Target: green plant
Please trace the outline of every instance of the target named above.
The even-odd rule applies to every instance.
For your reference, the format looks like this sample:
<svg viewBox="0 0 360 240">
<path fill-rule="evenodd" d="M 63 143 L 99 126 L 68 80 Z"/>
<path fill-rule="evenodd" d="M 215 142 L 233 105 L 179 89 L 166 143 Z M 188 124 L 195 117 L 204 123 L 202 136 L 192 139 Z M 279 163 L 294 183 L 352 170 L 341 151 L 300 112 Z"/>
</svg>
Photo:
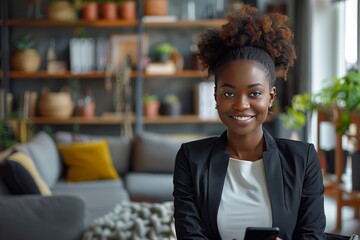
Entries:
<svg viewBox="0 0 360 240">
<path fill-rule="evenodd" d="M 17 141 L 15 138 L 14 131 L 12 127 L 7 119 L 1 119 L 0 122 L 0 151 L 4 150 L 8 148 L 17 143 Z"/>
<path fill-rule="evenodd" d="M 170 104 L 175 104 L 180 102 L 178 97 L 177 96 L 173 94 L 170 94 L 165 96 L 163 101 L 165 102 L 163 103 Z"/>
<path fill-rule="evenodd" d="M 173 46 L 169 43 L 160 43 L 162 44 L 158 44 L 155 48 L 155 53 L 160 56 L 169 55 L 174 51 L 174 50 Z"/>
<path fill-rule="evenodd" d="M 156 95 L 152 95 L 146 94 L 145 96 L 144 94 L 143 100 L 144 104 L 155 102 L 158 102 L 158 97 Z"/>
<path fill-rule="evenodd" d="M 25 34 L 16 39 L 15 43 L 14 44 L 15 49 L 19 51 L 24 51 L 30 49 L 36 49 L 36 45 L 35 41 L 31 35 L 29 34 Z"/>
<path fill-rule="evenodd" d="M 312 94 L 308 93 L 298 94 L 293 97 L 291 105 L 287 110 L 286 113 L 281 115 L 281 117 L 287 128 L 292 127 L 296 129 L 299 129 L 305 125 L 307 116 L 320 107 L 329 108 L 333 110 L 336 129 L 338 132 L 345 133 L 349 127 L 351 120 L 351 113 L 360 107 L 360 72 L 356 70 L 352 70 L 342 77 L 336 77 L 329 81 L 320 92 Z"/>
</svg>

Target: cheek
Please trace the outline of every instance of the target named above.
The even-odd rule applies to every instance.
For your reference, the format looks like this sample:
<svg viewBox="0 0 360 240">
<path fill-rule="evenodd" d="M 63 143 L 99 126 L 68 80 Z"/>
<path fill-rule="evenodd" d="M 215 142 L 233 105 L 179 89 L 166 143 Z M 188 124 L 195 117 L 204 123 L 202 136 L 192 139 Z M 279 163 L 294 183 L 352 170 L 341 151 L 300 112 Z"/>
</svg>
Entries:
<svg viewBox="0 0 360 240">
<path fill-rule="evenodd" d="M 262 101 L 260 101 L 255 104 L 255 105 L 258 109 L 263 111 L 268 110 L 269 106 L 269 102 L 266 98 L 266 101 L 265 99 Z"/>
</svg>

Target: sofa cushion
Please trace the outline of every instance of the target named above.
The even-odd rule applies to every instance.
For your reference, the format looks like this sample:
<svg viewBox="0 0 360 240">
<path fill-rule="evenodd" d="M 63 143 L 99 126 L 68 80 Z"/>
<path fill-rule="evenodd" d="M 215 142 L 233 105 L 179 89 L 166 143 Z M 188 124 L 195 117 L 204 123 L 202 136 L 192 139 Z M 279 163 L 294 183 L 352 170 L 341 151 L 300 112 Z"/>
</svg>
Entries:
<svg viewBox="0 0 360 240">
<path fill-rule="evenodd" d="M 4 160 L 15 151 L 11 148 L 9 148 L 1 152 L 0 153 L 0 165 L 2 161 L 6 161 Z M 1 176 L 0 179 L 0 195 L 9 195 L 10 193 L 5 184 L 2 180 Z"/>
<path fill-rule="evenodd" d="M 137 201 L 160 202 L 169 201 L 173 201 L 173 174 L 149 173 L 131 172 L 126 175 L 125 179 L 126 187 L 132 200 Z"/>
<path fill-rule="evenodd" d="M 131 148 L 131 138 L 123 137 L 106 136 L 102 136 L 83 134 L 78 133 L 74 134 L 69 132 L 62 131 L 58 131 L 55 135 L 56 143 L 70 143 L 76 141 L 83 142 L 95 140 L 106 139 L 108 143 L 110 151 L 112 161 L 118 173 L 121 175 L 125 174 L 128 171 L 129 167 Z"/>
<path fill-rule="evenodd" d="M 39 188 L 37 186 L 34 180 L 30 174 L 23 165 L 18 162 L 6 159 L 6 160 L 2 161 L 0 165 L 0 176 L 2 180 L 11 194 L 17 195 L 28 194 L 40 194 Z"/>
<path fill-rule="evenodd" d="M 159 134 L 151 133 L 147 132 L 143 132 L 137 136 L 134 141 L 133 152 L 132 167 L 132 171 L 141 172 L 166 173 L 172 173 L 174 169 L 175 158 L 177 153 L 180 148 L 182 141 L 169 138 Z"/>
<path fill-rule="evenodd" d="M 62 157 L 67 167 L 67 175 L 66 179 L 70 182 L 89 181 L 94 180 L 115 179 L 119 178 L 119 177 L 112 163 L 108 145 L 106 140 L 99 140 L 101 141 L 80 142 L 65 144 L 59 144 L 58 147 Z"/>
<path fill-rule="evenodd" d="M 17 162 L 23 166 L 29 173 L 33 179 L 35 183 L 41 194 L 42 195 L 47 196 L 51 195 L 51 192 L 49 188 L 41 177 L 33 161 L 29 156 L 24 153 L 20 152 L 15 152 L 8 157 L 8 159 L 12 161 Z"/>
<path fill-rule="evenodd" d="M 52 188 L 58 180 L 60 176 L 62 168 L 58 151 L 56 145 L 54 141 L 48 134 L 43 131 L 39 131 L 28 143 L 16 146 L 16 150 L 23 152 L 31 157 L 35 164 L 41 176 L 48 186 Z"/>
<path fill-rule="evenodd" d="M 24 196 L 4 196 L 0 198 L 0 207 L 1 211 L 0 224 L 0 239 L 12 240 L 21 239 L 34 239 L 39 240 L 43 239 L 60 240 L 75 240 L 82 239 L 82 235 L 85 228 L 84 221 L 84 203 L 79 198 L 68 196 L 48 196 L 46 197 L 30 195 Z"/>
<path fill-rule="evenodd" d="M 83 200 L 85 203 L 86 210 L 85 215 L 86 219 L 85 220 L 86 226 L 90 223 L 96 218 L 101 216 L 107 213 L 112 210 L 115 205 L 122 201 L 128 201 L 129 199 L 128 192 L 124 188 L 123 182 L 120 178 L 116 180 L 111 180 L 93 181 L 85 182 L 69 183 L 61 181 L 56 184 L 52 190 L 53 195 L 68 195 L 75 196 Z"/>
</svg>

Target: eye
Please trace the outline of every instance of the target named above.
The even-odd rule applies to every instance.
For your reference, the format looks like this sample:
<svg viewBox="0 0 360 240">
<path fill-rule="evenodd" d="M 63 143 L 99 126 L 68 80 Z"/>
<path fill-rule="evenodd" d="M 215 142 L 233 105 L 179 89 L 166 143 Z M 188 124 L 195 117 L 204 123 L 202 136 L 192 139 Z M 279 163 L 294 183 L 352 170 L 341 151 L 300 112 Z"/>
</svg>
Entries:
<svg viewBox="0 0 360 240">
<path fill-rule="evenodd" d="M 225 92 L 224 91 L 223 96 L 228 97 L 233 97 L 236 95 L 234 93 L 230 92 Z"/>
<path fill-rule="evenodd" d="M 260 97 L 261 93 L 260 91 L 257 91 L 253 92 L 249 95 L 252 97 L 256 98 Z"/>
</svg>

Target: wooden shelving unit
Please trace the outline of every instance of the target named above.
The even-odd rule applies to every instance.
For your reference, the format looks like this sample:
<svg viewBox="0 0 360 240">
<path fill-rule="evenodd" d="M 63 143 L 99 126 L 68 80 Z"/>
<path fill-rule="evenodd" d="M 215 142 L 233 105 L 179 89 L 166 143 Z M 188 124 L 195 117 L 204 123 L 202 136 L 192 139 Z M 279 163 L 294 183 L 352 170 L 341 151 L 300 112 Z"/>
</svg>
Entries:
<svg viewBox="0 0 360 240">
<path fill-rule="evenodd" d="M 87 125 L 85 124 L 92 125 L 107 125 L 120 124 L 124 122 L 124 118 L 120 116 L 97 116 L 95 117 L 88 118 L 84 117 L 80 117 L 60 118 L 36 117 L 33 117 L 29 119 L 32 123 L 36 124 L 55 125 L 65 125 L 82 124 Z M 134 122 L 134 117 L 132 117 L 130 122 Z"/>
<path fill-rule="evenodd" d="M 19 71 L 11 71 L 8 76 L 13 79 L 38 79 L 61 78 L 77 78 L 81 79 L 96 78 L 104 78 L 106 74 L 103 72 L 93 72 L 77 74 L 72 73 L 68 71 L 63 73 L 55 74 L 48 73 L 47 71 L 41 71 L 33 73 L 27 73 Z M 205 77 L 206 73 L 196 70 L 184 70 L 174 73 L 176 74 L 149 74 L 143 73 L 142 76 L 144 78 L 170 78 L 168 77 L 175 78 L 198 78 Z M 136 77 L 136 71 L 132 71 L 131 76 L 132 78 Z M 113 76 L 116 74 L 112 74 Z"/>
<path fill-rule="evenodd" d="M 169 27 L 174 28 L 206 28 L 211 27 L 209 28 L 215 27 L 219 27 L 225 23 L 225 19 L 206 19 L 206 20 L 186 21 L 182 20 L 174 22 L 151 22 L 143 23 L 144 27 L 149 28 L 153 27 L 160 28 L 165 28 Z"/>
<path fill-rule="evenodd" d="M 98 116 L 90 118 L 81 117 L 59 118 L 37 117 L 32 117 L 28 120 L 35 124 L 48 125 L 71 125 L 75 124 L 92 125 L 107 125 L 120 124 L 124 122 L 123 117 L 119 116 Z M 144 124 L 202 124 L 206 123 L 219 124 L 221 123 L 219 119 L 202 119 L 195 115 L 183 115 L 179 116 L 167 116 L 147 117 L 143 117 Z M 132 117 L 130 122 L 134 123 L 135 119 L 136 118 Z"/>
<path fill-rule="evenodd" d="M 225 23 L 225 19 L 208 19 L 192 21 L 181 20 L 172 22 L 143 22 L 139 19 L 130 21 L 126 20 L 103 20 L 101 19 L 93 21 L 78 20 L 74 21 L 57 21 L 45 19 L 7 19 L 6 23 L 8 28 L 15 28 L 19 27 L 24 28 L 76 28 L 80 27 L 91 28 L 120 28 L 124 29 L 128 28 L 130 32 L 140 34 L 139 27 L 146 30 L 163 28 L 165 32 L 167 28 L 176 29 L 195 29 L 219 27 Z M 45 81 L 49 79 L 61 79 L 76 78 L 82 81 L 93 79 L 103 80 L 108 74 L 103 71 L 99 71 L 77 74 L 68 71 L 57 74 L 52 74 L 44 70 L 32 73 L 28 73 L 8 70 L 7 72 L 9 81 L 20 81 L 30 79 L 37 81 Z M 154 118 L 142 117 L 140 113 L 135 113 L 130 122 L 135 125 L 135 129 L 139 124 L 140 118 L 140 125 L 181 124 L 218 124 L 221 122 L 216 119 L 201 119 L 197 114 L 190 114 L 173 117 L 171 116 L 161 116 Z M 120 117 L 97 116 L 93 118 L 73 117 L 65 119 L 55 119 L 40 117 L 33 117 L 29 119 L 33 124 L 46 125 L 70 125 L 74 124 L 95 125 L 110 125 L 121 124 L 125 121 Z M 187 69 L 171 74 L 147 74 L 138 70 L 131 71 L 131 79 L 135 81 L 135 85 L 147 79 L 173 79 L 184 80 L 205 79 L 207 73 L 199 70 L 194 70 Z M 115 78 L 115 73 L 111 73 L 111 77 Z M 134 91 L 134 94 L 139 95 L 139 92 Z M 135 104 L 137 110 L 139 105 Z M 26 120 L 21 120 L 21 122 L 26 122 Z M 142 101 L 138 99 L 135 101 Z"/>
<path fill-rule="evenodd" d="M 221 123 L 219 119 L 202 119 L 197 115 L 183 115 L 179 116 L 161 116 L 150 118 L 152 117 L 144 117 L 144 123 L 147 124 L 201 124 L 208 123 L 219 124 Z"/>
<path fill-rule="evenodd" d="M 18 26 L 25 27 L 96 27 L 103 28 L 107 27 L 111 28 L 116 27 L 136 27 L 138 22 L 136 20 L 132 21 L 124 20 L 104 20 L 86 21 L 82 20 L 74 21 L 63 21 L 45 20 L 23 19 L 8 19 L 8 25 L 14 27 Z M 226 22 L 224 19 L 205 19 L 207 20 L 185 21 L 183 20 L 171 22 L 150 22 L 142 23 L 144 27 L 149 28 L 165 28 L 169 27 L 174 28 L 185 28 L 183 27 L 194 28 L 219 27 Z"/>
<path fill-rule="evenodd" d="M 82 20 L 72 21 L 57 21 L 45 19 L 44 20 L 28 19 L 9 19 L 8 21 L 8 25 L 12 27 L 102 27 L 100 28 L 109 27 L 134 27 L 138 24 L 136 20 L 132 21 L 124 20 L 106 20 L 86 21 Z"/>
</svg>

